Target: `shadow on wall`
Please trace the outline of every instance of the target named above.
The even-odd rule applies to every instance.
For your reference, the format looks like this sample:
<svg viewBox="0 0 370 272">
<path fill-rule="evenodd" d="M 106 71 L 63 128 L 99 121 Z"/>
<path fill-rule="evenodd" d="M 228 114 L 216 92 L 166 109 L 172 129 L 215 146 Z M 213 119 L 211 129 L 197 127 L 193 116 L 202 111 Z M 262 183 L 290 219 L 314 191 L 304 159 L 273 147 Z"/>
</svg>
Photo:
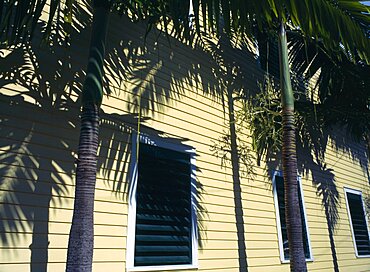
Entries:
<svg viewBox="0 0 370 272">
<path fill-rule="evenodd" d="M 75 129 L 78 118 L 78 108 L 69 106 L 74 104 L 79 93 L 78 85 L 74 84 L 74 80 L 78 81 L 77 71 L 70 68 L 70 57 L 67 52 L 55 52 L 36 50 L 28 45 L 7 50 L 0 61 L 2 67 L 0 80 L 1 92 L 1 124 L 0 135 L 2 139 L 1 144 L 0 166 L 2 203 L 0 211 L 1 217 L 0 229 L 2 242 L 8 249 L 10 254 L 14 247 L 29 248 L 31 261 L 30 271 L 46 271 L 48 256 L 49 238 L 48 240 L 50 212 L 57 212 L 63 201 L 61 197 L 68 194 L 70 190 L 66 182 L 72 177 L 73 169 L 73 151 L 77 146 L 76 141 L 77 135 Z M 22 249 L 22 258 L 29 254 L 28 249 Z M 32 241 L 26 246 L 26 241 Z"/>
<path fill-rule="evenodd" d="M 4 252 L 10 256 L 19 253 L 22 262 L 30 262 L 30 271 L 46 272 L 50 250 L 57 250 L 57 246 L 50 244 L 50 231 L 50 227 L 70 223 L 50 220 L 57 213 L 64 213 L 70 217 L 73 198 L 73 181 L 79 129 L 79 98 L 87 60 L 86 43 L 89 39 L 90 19 L 89 12 L 76 6 L 77 18 L 82 22 L 72 35 L 72 47 L 65 48 L 56 42 L 52 49 L 40 48 L 40 42 L 37 38 L 32 44 L 14 47 L 9 50 L 3 50 L 0 62 L 0 85 L 1 89 L 0 100 L 0 135 L 1 139 L 0 150 L 0 192 L 1 196 L 0 217 L 0 234 Z M 135 112 L 154 114 L 165 110 L 166 106 L 181 98 L 186 89 L 195 88 L 205 94 L 217 99 L 221 97 L 221 91 L 213 73 L 217 66 L 210 54 L 203 49 L 201 44 L 185 45 L 170 37 L 170 44 L 155 33 L 150 35 L 144 43 L 143 37 L 145 32 L 144 25 L 131 23 L 128 18 L 112 18 L 106 62 L 105 88 L 109 94 L 120 94 L 121 90 L 125 90 L 125 100 L 120 101 L 127 110 L 124 114 L 108 113 L 115 110 L 106 106 L 101 113 L 101 130 L 98 167 L 104 183 L 112 188 L 112 194 L 127 196 L 128 181 L 124 171 L 130 162 L 130 133 L 137 128 L 138 119 L 142 124 L 142 132 L 163 137 L 165 133 L 151 129 L 145 126 L 146 117 L 139 118 Z M 201 244 L 206 228 L 202 223 L 207 211 L 200 205 L 203 188 L 198 181 L 197 206 Z M 183 56 L 185 55 L 201 56 L 199 60 L 209 56 L 209 63 L 205 60 L 196 64 Z M 65 263 L 65 256 L 60 256 L 55 262 Z M 65 246 L 67 246 L 67 233 L 63 233 Z M 128 31 L 118 31 L 123 24 Z"/>
<path fill-rule="evenodd" d="M 252 159 L 249 155 L 249 147 L 242 143 L 238 137 L 239 128 L 237 124 L 235 101 L 239 100 L 241 97 L 253 95 L 257 89 L 258 83 L 263 77 L 262 72 L 257 69 L 257 62 L 251 50 L 248 39 L 237 43 L 223 34 L 216 44 L 210 39 L 204 39 L 205 48 L 211 54 L 213 59 L 218 65 L 219 69 L 213 71 L 214 76 L 218 79 L 218 83 L 222 90 L 222 99 L 224 114 L 224 121 L 227 127 L 223 134 L 211 148 L 214 154 L 221 159 L 221 166 L 225 166 L 229 161 L 232 169 L 233 193 L 235 218 L 237 233 L 238 257 L 238 271 L 248 271 L 248 261 L 245 232 L 244 209 L 243 205 L 241 176 L 245 176 L 249 179 L 253 179 L 254 172 L 253 170 Z"/>
<path fill-rule="evenodd" d="M 110 51 L 107 61 L 107 77 L 118 86 L 129 91 L 125 107 L 127 111 L 146 114 L 152 116 L 162 112 L 170 105 L 174 104 L 182 98 L 186 92 L 191 91 L 217 99 L 221 99 L 222 91 L 214 77 L 213 71 L 217 69 L 211 56 L 204 48 L 202 39 L 194 36 L 191 44 L 186 44 L 162 33 L 155 29 L 145 38 L 142 24 L 132 23 L 127 17 L 123 17 L 118 20 L 112 20 L 110 25 L 108 50 Z M 126 29 L 122 33 L 118 30 L 123 23 Z M 111 88 L 113 94 L 116 88 Z"/>
<path fill-rule="evenodd" d="M 343 152 L 342 156 L 349 156 L 354 163 L 359 163 L 364 173 L 368 173 L 367 164 L 367 159 L 366 150 L 361 148 L 360 144 L 353 141 L 349 135 L 345 135 L 337 128 L 326 128 L 321 126 L 315 117 L 309 116 L 314 114 L 314 109 L 309 109 L 305 115 L 298 115 L 298 121 L 296 142 L 297 148 L 297 158 L 298 172 L 306 175 L 311 174 L 312 178 L 312 184 L 316 189 L 316 195 L 322 198 L 322 205 L 326 218 L 334 272 L 339 270 L 336 248 L 334 238 L 335 229 L 339 218 L 339 208 L 341 204 L 340 195 L 336 183 L 334 170 L 328 167 L 326 163 L 327 148 L 332 141 L 332 146 L 336 151 Z M 281 159 L 275 155 L 268 157 L 268 169 L 270 173 L 281 166 Z"/>
<path fill-rule="evenodd" d="M 13 247 L 29 247 L 31 254 L 31 271 L 46 271 L 49 241 L 48 237 L 50 212 L 56 212 L 62 204 L 62 196 L 68 194 L 70 189 L 65 182 L 72 177 L 73 169 L 73 151 L 77 146 L 73 138 L 77 136 L 75 130 L 78 112 L 69 106 L 73 101 L 67 96 L 61 92 L 52 92 L 45 78 L 38 77 L 38 85 L 28 84 L 28 79 L 23 78 L 23 74 L 30 75 L 32 66 L 27 64 L 14 73 L 14 77 L 6 80 L 12 80 L 18 86 L 23 88 L 19 94 L 10 90 L 15 86 L 8 83 L 3 87 L 2 92 L 9 93 L 0 95 L 1 107 L 0 129 L 1 145 L 0 165 L 2 204 L 0 210 L 1 219 L 0 228 L 2 243 L 9 248 L 9 254 Z M 15 54 L 23 54 L 27 58 L 33 58 L 31 49 L 25 50 L 15 50 L 5 57 L 5 62 Z M 19 244 L 30 239 L 32 240 L 30 245 Z M 4 65 L 4 58 L 0 67 L 10 67 Z M 24 249 L 24 257 L 29 253 Z M 19 239 L 21 235 L 25 239 Z"/>
<path fill-rule="evenodd" d="M 363 146 L 366 146 L 366 143 L 362 140 L 357 139 L 345 133 L 346 128 L 340 127 L 338 126 L 328 131 L 329 136 L 332 140 L 332 145 L 335 149 L 343 154 L 342 156 L 347 156 L 351 158 L 353 162 L 358 163 L 366 176 L 370 185 L 369 154 Z"/>
</svg>

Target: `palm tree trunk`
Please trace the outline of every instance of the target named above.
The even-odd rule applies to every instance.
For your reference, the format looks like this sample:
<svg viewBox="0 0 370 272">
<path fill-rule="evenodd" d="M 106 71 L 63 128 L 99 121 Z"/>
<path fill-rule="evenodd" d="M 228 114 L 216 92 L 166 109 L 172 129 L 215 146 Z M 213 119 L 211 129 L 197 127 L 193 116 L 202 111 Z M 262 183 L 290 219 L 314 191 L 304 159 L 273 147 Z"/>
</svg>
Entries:
<svg viewBox="0 0 370 272">
<path fill-rule="evenodd" d="M 74 210 L 68 246 L 67 263 L 67 267 L 66 271 L 92 271 L 93 246 L 94 240 L 93 221 L 94 199 L 95 184 L 96 180 L 97 159 L 98 137 L 99 123 L 98 106 L 92 104 L 83 106 L 81 120 L 81 127 L 77 166 L 76 173 L 76 182 L 75 195 Z"/>
<path fill-rule="evenodd" d="M 284 24 L 282 21 L 279 33 L 279 49 L 280 71 L 280 84 L 282 100 L 282 121 L 283 131 L 282 154 L 283 173 L 284 179 L 286 222 L 289 243 L 290 263 L 291 271 L 297 271 L 302 272 L 307 270 L 303 245 L 302 226 L 298 194 L 297 169 L 297 161 L 296 152 L 295 133 L 294 110 L 294 98 L 290 78 L 290 71 L 288 59 L 287 40 Z"/>
<path fill-rule="evenodd" d="M 108 25 L 109 11 L 109 1 L 101 0 L 94 0 L 94 12 L 88 64 L 86 77 L 83 88 L 81 123 L 77 165 L 74 209 L 68 247 L 66 271 L 74 271 L 87 272 L 92 270 L 93 251 L 94 241 L 94 223 L 93 219 L 94 207 L 94 197 L 97 167 L 97 157 L 99 126 L 99 109 L 102 101 L 103 91 L 102 83 L 104 58 L 105 52 L 105 43 Z"/>
</svg>

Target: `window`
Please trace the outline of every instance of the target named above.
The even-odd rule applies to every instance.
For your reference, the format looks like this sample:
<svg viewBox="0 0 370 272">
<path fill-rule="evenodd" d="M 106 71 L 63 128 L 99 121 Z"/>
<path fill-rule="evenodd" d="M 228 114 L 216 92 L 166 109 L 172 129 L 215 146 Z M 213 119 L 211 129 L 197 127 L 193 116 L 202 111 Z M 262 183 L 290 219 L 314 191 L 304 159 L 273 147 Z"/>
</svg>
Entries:
<svg viewBox="0 0 370 272">
<path fill-rule="evenodd" d="M 345 188 L 345 191 L 347 203 L 347 208 L 353 239 L 355 248 L 355 252 L 357 257 L 370 257 L 370 246 L 369 233 L 363 204 L 362 195 L 360 191 L 353 190 L 351 189 Z"/>
<path fill-rule="evenodd" d="M 140 143 L 137 153 L 136 136 L 134 136 L 132 151 L 132 176 L 130 188 L 128 233 L 127 244 L 127 267 L 129 271 L 139 271 L 180 269 L 193 268 L 197 267 L 196 210 L 194 203 L 195 183 L 195 152 L 190 146 L 168 143 L 162 138 L 155 139 L 151 137 L 140 136 Z"/>
<path fill-rule="evenodd" d="M 282 262 L 288 262 L 290 258 L 289 253 L 288 237 L 287 232 L 285 212 L 284 182 L 281 172 L 275 172 L 273 179 L 273 189 L 277 222 L 277 227 L 278 235 L 280 250 L 280 257 Z M 298 194 L 300 207 L 302 226 L 302 230 L 304 250 L 305 256 L 307 261 L 312 261 L 311 247 L 310 242 L 306 216 L 304 207 L 303 190 L 302 192 L 300 177 L 297 181 L 299 186 Z"/>
</svg>

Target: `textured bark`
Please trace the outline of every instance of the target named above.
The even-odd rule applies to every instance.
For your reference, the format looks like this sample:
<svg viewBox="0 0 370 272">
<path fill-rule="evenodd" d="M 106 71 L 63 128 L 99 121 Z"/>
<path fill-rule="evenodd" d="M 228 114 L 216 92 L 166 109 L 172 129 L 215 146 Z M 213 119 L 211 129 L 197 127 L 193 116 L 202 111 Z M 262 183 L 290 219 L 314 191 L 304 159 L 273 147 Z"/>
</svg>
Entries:
<svg viewBox="0 0 370 272">
<path fill-rule="evenodd" d="M 71 227 L 68 247 L 66 271 L 88 272 L 92 271 L 93 250 L 94 242 L 94 222 L 93 218 L 94 206 L 94 197 L 97 167 L 97 157 L 99 126 L 99 109 L 102 101 L 103 93 L 103 70 L 107 29 L 108 28 L 109 8 L 108 1 L 94 1 L 94 13 L 87 71 L 82 93 L 82 103 L 81 126 L 78 155 L 76 174 L 76 180 L 74 210 Z"/>
<path fill-rule="evenodd" d="M 294 112 L 290 109 L 283 109 L 283 135 L 282 158 L 284 180 L 286 221 L 288 237 L 290 258 L 290 265 L 291 271 L 307 271 L 304 250 L 303 245 L 302 226 L 299 202 L 298 194 L 297 169 L 297 163 L 296 150 L 295 135 Z"/>
<path fill-rule="evenodd" d="M 94 199 L 95 185 L 96 181 L 97 161 L 98 135 L 99 125 L 98 106 L 91 104 L 83 106 L 81 120 L 81 130 L 78 155 L 78 159 L 76 173 L 76 182 L 74 210 L 69 240 L 66 271 L 92 271 L 92 266 L 94 235 L 93 221 Z"/>
<path fill-rule="evenodd" d="M 286 223 L 288 236 L 290 259 L 290 270 L 296 272 L 296 271 L 303 272 L 307 270 L 303 245 L 302 226 L 299 203 L 297 176 L 297 162 L 295 136 L 294 107 L 294 98 L 290 78 L 290 71 L 288 59 L 287 41 L 284 23 L 281 23 L 281 28 L 279 34 L 279 48 L 280 70 L 280 82 L 282 101 L 282 122 L 283 130 L 282 153 L 282 163 L 284 180 Z"/>
</svg>

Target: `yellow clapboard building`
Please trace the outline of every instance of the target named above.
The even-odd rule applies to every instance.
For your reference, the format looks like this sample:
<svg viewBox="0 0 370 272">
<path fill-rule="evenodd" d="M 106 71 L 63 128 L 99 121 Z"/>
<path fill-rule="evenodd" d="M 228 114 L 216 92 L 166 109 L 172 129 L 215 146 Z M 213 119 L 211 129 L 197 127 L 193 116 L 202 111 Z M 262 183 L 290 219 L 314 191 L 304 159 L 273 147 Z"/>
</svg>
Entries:
<svg viewBox="0 0 370 272">
<path fill-rule="evenodd" d="M 287 247 L 283 182 L 280 158 L 266 161 L 265 157 L 259 166 L 252 157 L 249 167 L 240 162 L 239 166 L 228 159 L 240 148 L 251 147 L 250 131 L 237 129 L 237 139 L 232 140 L 233 113 L 241 109 L 241 101 L 235 98 L 242 90 L 257 91 L 265 75 L 253 43 L 235 46 L 224 37 L 206 38 L 185 42 L 154 30 L 145 38 L 145 24 L 132 22 L 124 17 L 111 17 L 105 64 L 105 89 L 110 95 L 103 100 L 98 155 L 98 175 L 95 194 L 93 272 L 142 271 L 257 272 L 289 271 L 289 252 Z M 0 271 L 56 272 L 65 270 L 68 240 L 73 210 L 76 151 L 78 146 L 80 95 L 87 60 L 90 31 L 91 10 L 82 7 L 76 18 L 81 21 L 72 35 L 73 44 L 69 47 L 55 45 L 50 49 L 36 43 L 1 51 L 0 64 Z M 319 164 L 310 150 L 298 149 L 299 181 L 305 253 L 309 271 L 332 271 L 351 272 L 370 271 L 369 226 L 363 203 L 370 190 L 369 156 L 364 143 L 351 141 L 341 129 L 335 129 L 319 142 L 326 157 Z"/>
</svg>

